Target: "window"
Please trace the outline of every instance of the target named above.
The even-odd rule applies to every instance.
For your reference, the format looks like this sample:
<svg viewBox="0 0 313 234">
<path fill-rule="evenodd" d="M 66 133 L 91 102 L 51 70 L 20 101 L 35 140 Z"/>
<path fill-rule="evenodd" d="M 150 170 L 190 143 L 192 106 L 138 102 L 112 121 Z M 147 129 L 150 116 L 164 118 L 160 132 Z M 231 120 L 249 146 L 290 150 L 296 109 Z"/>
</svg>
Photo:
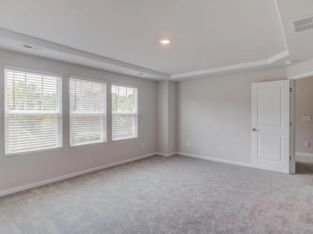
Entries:
<svg viewBox="0 0 313 234">
<path fill-rule="evenodd" d="M 106 85 L 104 82 L 88 80 L 81 78 L 70 77 L 70 142 L 71 146 L 83 145 L 102 142 L 106 142 Z"/>
<path fill-rule="evenodd" d="M 138 98 L 138 92 L 137 88 L 132 87 L 128 87 L 116 85 L 112 85 L 112 141 L 139 137 L 138 136 L 138 106 L 137 102 Z"/>
<path fill-rule="evenodd" d="M 5 73 L 5 154 L 8 155 L 25 153 L 39 151 L 43 150 L 58 149 L 62 147 L 62 79 L 60 75 L 52 75 L 34 72 L 30 72 L 12 68 L 6 68 Z"/>
</svg>

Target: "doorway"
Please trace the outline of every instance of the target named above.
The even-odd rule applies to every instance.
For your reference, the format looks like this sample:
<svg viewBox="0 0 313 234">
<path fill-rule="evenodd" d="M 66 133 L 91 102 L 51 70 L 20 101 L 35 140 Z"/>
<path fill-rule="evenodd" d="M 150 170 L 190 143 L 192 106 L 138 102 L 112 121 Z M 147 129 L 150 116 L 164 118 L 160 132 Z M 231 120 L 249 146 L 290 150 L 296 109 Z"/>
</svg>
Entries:
<svg viewBox="0 0 313 234">
<path fill-rule="evenodd" d="M 313 174 L 313 76 L 310 77 L 302 78 L 295 81 L 296 85 L 295 112 L 296 125 L 295 126 L 295 148 L 296 154 L 295 158 L 296 162 L 296 174 Z"/>
</svg>

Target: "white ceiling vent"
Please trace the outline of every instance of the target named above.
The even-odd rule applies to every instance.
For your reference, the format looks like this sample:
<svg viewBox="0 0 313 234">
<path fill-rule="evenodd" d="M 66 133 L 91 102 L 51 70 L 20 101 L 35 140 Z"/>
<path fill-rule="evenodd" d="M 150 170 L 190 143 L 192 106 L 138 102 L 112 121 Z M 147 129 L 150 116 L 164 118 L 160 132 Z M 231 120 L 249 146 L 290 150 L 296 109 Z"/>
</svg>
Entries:
<svg viewBox="0 0 313 234">
<path fill-rule="evenodd" d="M 313 28 L 313 15 L 312 15 L 305 17 L 301 18 L 291 21 L 292 32 L 295 33 L 301 32 L 303 31 L 312 30 Z"/>
<path fill-rule="evenodd" d="M 41 51 L 45 49 L 38 47 L 27 44 L 21 44 L 20 46 L 26 49 L 34 50 L 37 51 Z"/>
</svg>

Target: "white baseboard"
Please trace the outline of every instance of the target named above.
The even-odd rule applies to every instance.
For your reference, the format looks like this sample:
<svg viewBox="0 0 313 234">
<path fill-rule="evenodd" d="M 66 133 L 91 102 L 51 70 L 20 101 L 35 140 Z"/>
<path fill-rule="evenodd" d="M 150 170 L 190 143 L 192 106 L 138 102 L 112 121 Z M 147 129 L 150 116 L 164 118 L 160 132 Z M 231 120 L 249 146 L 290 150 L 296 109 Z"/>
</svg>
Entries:
<svg viewBox="0 0 313 234">
<path fill-rule="evenodd" d="M 296 156 L 302 156 L 309 157 L 313 157 L 313 154 L 304 153 L 296 152 Z"/>
<path fill-rule="evenodd" d="M 49 184 L 67 179 L 82 175 L 101 170 L 119 165 L 135 161 L 149 157 L 154 156 L 159 154 L 157 153 L 153 153 L 129 159 L 118 162 L 89 169 L 58 177 L 38 182 L 14 188 L 2 191 L 0 191 L 0 197 L 3 196 L 19 192 L 30 189 Z"/>
<path fill-rule="evenodd" d="M 89 169 L 58 177 L 38 182 L 6 190 L 2 191 L 0 191 L 0 197 L 3 196 L 15 193 L 34 188 L 49 184 L 60 181 L 75 177 L 93 172 L 116 166 L 127 163 L 135 161 L 153 156 L 157 155 L 167 157 L 169 157 L 177 154 L 178 155 L 196 158 L 202 159 L 219 162 L 237 165 L 241 166 L 252 167 L 251 164 L 222 159 L 216 158 L 197 155 L 184 153 L 182 152 L 173 152 L 169 154 L 159 153 L 160 152 L 157 152 L 153 153 L 118 162 L 109 164 L 94 168 Z M 303 156 L 313 156 L 313 155 L 305 154 L 306 155 L 300 154 Z"/>
<path fill-rule="evenodd" d="M 248 167 L 252 167 L 253 166 L 249 163 L 239 162 L 223 159 L 211 157 L 197 155 L 184 153 L 182 152 L 177 152 L 177 156 L 178 155 L 189 157 L 197 158 L 207 160 L 218 162 L 230 164 L 242 166 Z"/>
<path fill-rule="evenodd" d="M 173 152 L 168 154 L 157 152 L 156 155 L 167 157 L 173 156 L 173 155 L 177 154 L 177 152 Z"/>
</svg>

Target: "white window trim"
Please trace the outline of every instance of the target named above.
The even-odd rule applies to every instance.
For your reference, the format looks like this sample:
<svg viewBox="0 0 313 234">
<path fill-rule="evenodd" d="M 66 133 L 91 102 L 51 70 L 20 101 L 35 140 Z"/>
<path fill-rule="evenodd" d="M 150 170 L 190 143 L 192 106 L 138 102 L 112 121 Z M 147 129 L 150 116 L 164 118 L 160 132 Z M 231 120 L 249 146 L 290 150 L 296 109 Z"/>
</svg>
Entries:
<svg viewBox="0 0 313 234">
<path fill-rule="evenodd" d="M 137 133 L 137 137 L 136 137 L 122 138 L 114 140 L 112 138 L 112 143 L 122 141 L 130 140 L 134 139 L 138 139 L 138 135 Z"/>
<path fill-rule="evenodd" d="M 8 154 L 6 151 L 7 147 L 7 140 L 6 135 L 7 127 L 6 125 L 7 115 L 14 114 L 51 114 L 55 115 L 56 114 L 61 115 L 62 123 L 62 125 L 64 124 L 63 119 L 63 75 L 60 73 L 55 73 L 38 70 L 23 68 L 13 66 L 5 65 L 3 70 L 4 78 L 4 96 L 3 100 L 4 104 L 4 139 L 4 154 L 5 158 L 7 158 L 26 155 L 52 151 L 58 150 L 62 150 L 64 145 L 63 138 L 64 130 L 63 126 L 62 126 L 61 137 L 62 141 L 61 139 L 62 146 L 60 147 L 48 149 L 29 151 L 25 152 L 11 153 Z M 26 113 L 22 111 L 14 111 L 6 110 L 6 88 L 7 83 L 5 71 L 7 70 L 12 70 L 22 72 L 38 74 L 50 76 L 53 76 L 61 78 L 61 85 L 62 89 L 61 96 L 61 107 L 60 112 L 54 111 L 39 112 L 39 111 L 28 112 Z"/>
<path fill-rule="evenodd" d="M 107 86 L 107 81 L 102 79 L 93 78 L 79 77 L 81 76 L 71 75 L 70 74 L 69 81 L 72 77 L 72 79 L 78 79 L 82 80 L 91 81 L 102 83 L 105 83 Z"/>
<path fill-rule="evenodd" d="M 98 79 L 88 78 L 77 76 L 71 75 L 68 80 L 68 85 L 69 105 L 69 144 L 70 148 L 72 148 L 84 146 L 99 144 L 104 144 L 108 142 L 108 96 L 108 82 L 107 84 L 106 80 Z M 104 138 L 105 136 L 105 141 L 89 143 L 80 144 L 76 145 L 72 145 L 71 136 L 71 115 L 73 114 L 73 115 L 77 114 L 77 115 L 81 116 L 85 114 L 88 116 L 95 115 L 103 115 L 103 113 L 101 112 L 93 112 L 88 114 L 85 112 L 80 112 L 82 113 L 76 112 L 77 113 L 71 113 L 70 104 L 70 81 L 71 77 L 73 79 L 77 79 L 96 82 L 103 83 L 106 85 L 106 90 L 105 103 L 106 107 L 105 116 L 105 127 L 106 125 L 105 133 Z"/>
<path fill-rule="evenodd" d="M 110 91 L 111 99 L 110 97 L 111 103 L 111 142 L 126 141 L 124 140 L 138 139 L 139 137 L 139 90 L 138 86 L 126 84 L 118 83 L 112 83 L 110 87 Z M 132 88 L 136 88 L 137 90 L 137 95 L 136 104 L 137 112 L 132 113 L 134 114 L 137 114 L 137 120 L 136 118 L 137 124 L 136 123 L 137 129 L 137 136 L 125 138 L 115 139 L 113 139 L 113 116 L 112 99 L 112 86 L 116 85 L 114 86 L 120 86 Z M 129 112 L 124 112 L 126 113 L 120 112 L 118 113 L 121 114 L 132 114 Z"/>
<path fill-rule="evenodd" d="M 33 154 L 35 154 L 44 152 L 55 151 L 62 150 L 63 148 L 63 146 L 61 147 L 49 149 L 39 150 L 34 151 L 22 152 L 16 153 L 6 154 L 5 157 L 7 158 L 26 155 Z"/>
<path fill-rule="evenodd" d="M 19 71 L 22 72 L 38 74 L 46 75 L 50 76 L 54 76 L 62 78 L 63 81 L 63 75 L 60 73 L 56 73 L 44 71 L 31 69 L 25 68 L 16 67 L 12 66 L 6 65 L 4 67 L 4 73 L 6 69 L 9 70 Z"/>
<path fill-rule="evenodd" d="M 118 86 L 120 86 L 132 88 L 136 88 L 137 90 L 137 92 L 138 94 L 139 86 L 129 84 L 121 83 L 112 83 L 111 85 L 111 89 L 113 85 Z"/>
</svg>

